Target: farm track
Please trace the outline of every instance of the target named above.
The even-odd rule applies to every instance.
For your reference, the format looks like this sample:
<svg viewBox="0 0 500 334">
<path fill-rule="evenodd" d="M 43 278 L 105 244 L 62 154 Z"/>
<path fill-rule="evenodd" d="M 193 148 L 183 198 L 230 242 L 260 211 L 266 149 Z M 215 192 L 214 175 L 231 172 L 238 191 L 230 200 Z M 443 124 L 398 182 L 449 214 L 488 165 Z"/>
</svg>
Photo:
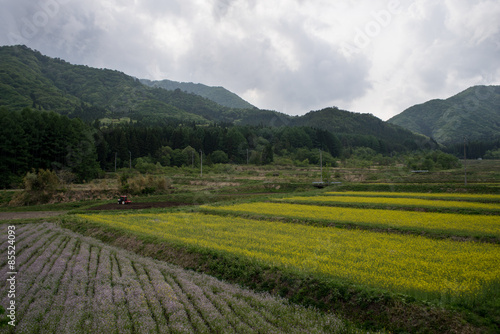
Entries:
<svg viewBox="0 0 500 334">
<path fill-rule="evenodd" d="M 163 208 L 176 207 L 181 206 L 194 205 L 188 203 L 166 202 L 136 202 L 138 203 L 133 202 L 133 203 L 122 205 L 114 203 L 110 203 L 97 206 L 89 208 L 88 210 L 98 211 L 105 210 L 133 210 L 144 209 Z"/>
<path fill-rule="evenodd" d="M 315 332 L 335 333 L 343 329 L 343 322 L 332 315 L 321 314 L 313 310 L 290 305 L 286 301 L 266 295 L 257 294 L 217 280 L 212 277 L 195 273 L 103 244 L 96 240 L 82 236 L 48 223 L 16 225 L 16 268 L 18 272 L 16 290 L 16 327 L 0 327 L 0 333 L 202 333 L 292 333 Z M 8 270 L 6 259 L 0 259 L 0 277 L 5 281 Z M 5 307 L 10 302 L 5 288 L 0 291 L 1 305 Z M 7 236 L 7 225 L 0 225 L 0 233 Z M 8 246 L 4 241 L 1 245 L 3 251 Z"/>
<path fill-rule="evenodd" d="M 32 212 L 0 212 L 0 221 L 2 220 L 25 219 L 31 219 L 46 218 L 50 217 L 57 216 L 67 213 L 66 211 L 34 211 Z"/>
</svg>

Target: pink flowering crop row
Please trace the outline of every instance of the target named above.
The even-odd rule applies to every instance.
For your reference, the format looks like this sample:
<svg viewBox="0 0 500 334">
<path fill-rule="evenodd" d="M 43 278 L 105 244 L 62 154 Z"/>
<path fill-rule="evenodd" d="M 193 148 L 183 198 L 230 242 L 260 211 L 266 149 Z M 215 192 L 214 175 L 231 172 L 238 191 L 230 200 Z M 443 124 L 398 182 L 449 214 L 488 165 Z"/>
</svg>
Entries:
<svg viewBox="0 0 500 334">
<path fill-rule="evenodd" d="M 289 304 L 286 300 L 278 299 L 267 294 L 258 294 L 213 278 L 109 246 L 97 241 L 60 228 L 53 224 L 26 224 L 17 230 L 18 267 L 16 305 L 16 327 L 3 327 L 0 333 L 117 333 L 300 333 L 308 332 L 321 333 L 335 333 L 345 330 L 344 322 L 333 315 L 328 315 L 309 309 Z M 9 300 L 6 289 L 2 288 L 0 292 L 0 300 L 4 309 Z M 6 262 L 2 259 L 0 271 L 2 281 L 6 279 Z M 0 225 L 0 235 L 7 235 L 7 225 Z M 3 255 L 8 245 L 2 240 L 1 245 Z"/>
</svg>

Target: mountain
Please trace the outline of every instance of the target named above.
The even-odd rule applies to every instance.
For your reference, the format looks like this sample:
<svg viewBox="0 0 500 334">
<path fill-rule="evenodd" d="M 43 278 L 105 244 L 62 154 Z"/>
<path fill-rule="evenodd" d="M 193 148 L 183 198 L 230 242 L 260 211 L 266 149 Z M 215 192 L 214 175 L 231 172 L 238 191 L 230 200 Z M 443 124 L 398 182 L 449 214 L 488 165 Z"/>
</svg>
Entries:
<svg viewBox="0 0 500 334">
<path fill-rule="evenodd" d="M 141 79 L 140 82 L 150 87 L 155 87 L 162 88 L 173 91 L 177 89 L 183 91 L 201 96 L 217 103 L 218 104 L 231 108 L 242 109 L 252 109 L 255 107 L 237 95 L 222 87 L 213 87 L 197 83 L 192 83 L 178 82 L 169 80 L 153 81 L 145 79 Z"/>
<path fill-rule="evenodd" d="M 420 133 L 433 138 L 438 142 L 442 144 L 451 144 L 463 141 L 465 135 L 470 140 L 480 141 L 498 137 L 500 133 L 500 86 L 475 86 L 469 88 L 462 92 L 445 100 L 438 99 L 429 101 L 425 103 L 413 106 L 388 120 L 389 123 L 401 126 L 417 133 Z"/>
<path fill-rule="evenodd" d="M 298 126 L 305 126 L 327 130 L 335 134 L 341 138 L 345 146 L 363 146 L 370 147 L 378 151 L 382 151 L 403 150 L 403 147 L 413 149 L 421 147 L 436 148 L 438 144 L 421 135 L 417 135 L 408 130 L 396 125 L 385 122 L 378 118 L 370 114 L 354 113 L 336 108 L 326 108 L 318 111 L 312 111 L 303 116 L 292 119 L 289 125 Z"/>
<path fill-rule="evenodd" d="M 307 126 L 330 131 L 341 139 L 345 147 L 366 146 L 382 153 L 435 146 L 429 139 L 392 124 L 383 121 L 372 115 L 355 113 L 332 108 L 311 112 L 303 116 L 292 116 L 269 110 L 263 110 L 253 107 L 246 109 L 225 106 L 204 97 L 182 90 L 197 87 L 201 90 L 208 86 L 189 84 L 170 90 L 159 87 L 161 82 L 166 86 L 170 81 L 150 82 L 155 88 L 144 84 L 139 80 L 118 71 L 93 68 L 81 65 L 73 65 L 61 59 L 48 57 L 25 46 L 0 46 L 0 106 L 12 111 L 21 110 L 27 107 L 44 111 L 53 111 L 71 118 L 79 118 L 88 122 L 105 118 L 123 118 L 141 122 L 142 125 L 163 125 L 169 123 L 196 123 L 200 124 L 219 123 L 242 125 L 277 127 Z M 219 96 L 233 97 L 236 102 L 235 95 L 220 87 L 212 87 L 206 91 L 225 92 Z"/>
<path fill-rule="evenodd" d="M 87 121 L 105 117 L 123 117 L 155 123 L 168 120 L 205 123 L 210 121 L 231 122 L 239 117 L 243 111 L 227 108 L 200 96 L 183 92 L 179 90 L 171 91 L 159 88 L 152 88 L 144 85 L 138 80 L 121 72 L 105 69 L 97 69 L 79 65 L 73 65 L 61 59 L 48 57 L 24 46 L 0 46 L 0 105 L 12 110 L 29 107 L 41 110 L 51 110 L 70 117 L 79 117 Z"/>
</svg>

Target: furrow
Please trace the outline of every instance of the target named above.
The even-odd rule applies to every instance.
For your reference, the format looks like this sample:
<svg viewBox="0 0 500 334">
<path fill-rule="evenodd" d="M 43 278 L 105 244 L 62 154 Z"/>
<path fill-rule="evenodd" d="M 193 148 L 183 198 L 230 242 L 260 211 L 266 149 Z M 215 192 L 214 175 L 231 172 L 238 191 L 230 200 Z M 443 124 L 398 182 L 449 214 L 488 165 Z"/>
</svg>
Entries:
<svg viewBox="0 0 500 334">
<path fill-rule="evenodd" d="M 155 296 L 155 292 L 152 286 L 149 276 L 147 275 L 145 266 L 147 265 L 147 260 L 145 264 L 141 264 L 137 262 L 134 262 L 133 265 L 138 276 L 141 287 L 145 294 L 146 300 L 148 307 L 151 311 L 152 317 L 156 324 L 156 330 L 160 333 L 169 333 L 167 321 L 163 314 L 163 310 L 159 301 Z"/>
<path fill-rule="evenodd" d="M 210 333 L 210 329 L 202 318 L 199 313 L 194 307 L 181 288 L 177 283 L 174 278 L 171 271 L 168 272 L 164 270 L 160 270 L 165 280 L 172 288 L 179 302 L 183 307 L 183 309 L 175 313 L 171 318 L 173 322 L 181 324 L 185 323 L 184 315 L 186 319 L 196 333 Z"/>
<path fill-rule="evenodd" d="M 99 259 L 100 247 L 91 244 L 86 272 L 88 273 L 88 278 L 87 283 L 85 289 L 85 296 L 87 297 L 83 317 L 80 325 L 83 331 L 84 332 L 88 333 L 92 332 L 92 325 L 94 316 L 93 307 L 93 303 L 95 284 L 95 278 L 97 274 Z"/>
<path fill-rule="evenodd" d="M 163 314 L 171 331 L 175 333 L 182 332 L 188 332 L 193 331 L 184 308 L 183 304 L 180 303 L 172 288 L 166 281 L 163 275 L 158 268 L 156 263 L 149 266 L 146 272 L 150 280 L 152 286 L 155 292 L 155 295 L 161 304 L 163 310 Z"/>
<path fill-rule="evenodd" d="M 64 260 L 58 261 L 60 258 L 65 256 L 64 251 L 72 239 L 67 236 L 61 236 L 62 240 L 60 245 L 53 254 L 44 269 L 47 268 L 46 275 L 43 276 L 43 280 L 35 284 L 36 288 L 36 292 L 31 295 L 30 301 L 23 312 L 19 312 L 19 325 L 22 329 L 24 325 L 33 324 L 39 329 L 45 313 L 52 302 L 54 291 L 57 291 L 62 274 L 62 270 L 65 266 Z"/>
<path fill-rule="evenodd" d="M 81 241 L 78 253 L 75 259 L 75 263 L 71 270 L 69 271 L 72 279 L 69 285 L 67 295 L 64 304 L 64 311 L 56 332 L 59 333 L 77 333 L 81 329 L 87 303 L 87 297 L 85 293 L 88 282 L 88 263 L 90 256 L 90 244 Z"/>
<path fill-rule="evenodd" d="M 224 332 L 229 328 L 231 328 L 230 324 L 226 320 L 219 311 L 205 295 L 203 289 L 199 286 L 204 286 L 204 281 L 199 285 L 194 283 L 189 272 L 184 270 L 175 270 L 172 277 L 182 290 L 194 307 L 207 326 L 212 332 L 219 333 Z"/>
<path fill-rule="evenodd" d="M 47 313 L 43 316 L 43 320 L 41 324 L 41 330 L 44 332 L 56 332 L 57 326 L 61 319 L 65 310 L 64 306 L 69 290 L 72 279 L 71 273 L 76 263 L 76 258 L 79 251 L 81 242 L 78 239 L 72 238 L 58 260 L 61 266 L 60 271 L 62 276 L 55 288 L 53 295 L 54 296 L 50 304 L 46 309 Z M 54 266 L 55 270 L 59 269 L 55 266 Z"/>
<path fill-rule="evenodd" d="M 132 317 L 127 306 L 126 298 L 123 286 L 121 279 L 122 275 L 119 260 L 118 262 L 117 254 L 113 253 L 111 258 L 112 268 L 112 280 L 113 302 L 115 306 L 115 310 L 116 326 L 118 333 L 132 333 L 133 329 L 132 321 Z"/>
<path fill-rule="evenodd" d="M 23 268 L 33 262 L 32 258 L 45 250 L 45 246 L 58 234 L 52 232 L 52 231 L 45 230 L 39 234 L 33 234 L 32 237 L 26 240 L 31 242 L 31 244 L 27 243 L 22 252 L 18 253 L 16 248 L 16 268 L 18 272 L 20 268 Z M 11 271 L 6 264 L 7 257 L 5 257 L 5 261 L 0 270 L 0 277 L 6 277 L 6 273 Z M 46 235 L 49 234 L 49 236 Z"/>
<path fill-rule="evenodd" d="M 94 284 L 93 305 L 92 309 L 93 313 L 92 332 L 96 333 L 98 332 L 111 333 L 116 330 L 116 308 L 113 303 L 113 296 L 111 276 L 111 252 L 104 246 L 99 252 L 97 268 L 96 274 L 94 280 Z"/>
<path fill-rule="evenodd" d="M 50 269 L 52 258 L 57 250 L 64 240 L 64 236 L 55 233 L 45 240 L 40 240 L 40 244 L 37 245 L 37 250 L 31 254 L 30 260 L 23 266 L 19 268 L 19 272 L 17 278 L 17 291 L 23 291 L 24 299 L 19 303 L 18 314 L 20 317 L 33 301 L 37 292 L 38 292 Z"/>
<path fill-rule="evenodd" d="M 145 294 L 141 287 L 136 273 L 134 270 L 132 261 L 128 258 L 124 256 L 118 256 L 119 261 L 122 271 L 122 276 L 120 280 L 124 287 L 125 297 L 128 309 L 130 313 L 134 329 L 135 332 L 142 333 L 151 333 L 156 331 L 156 326 L 152 317 L 152 315 L 148 307 Z"/>
</svg>

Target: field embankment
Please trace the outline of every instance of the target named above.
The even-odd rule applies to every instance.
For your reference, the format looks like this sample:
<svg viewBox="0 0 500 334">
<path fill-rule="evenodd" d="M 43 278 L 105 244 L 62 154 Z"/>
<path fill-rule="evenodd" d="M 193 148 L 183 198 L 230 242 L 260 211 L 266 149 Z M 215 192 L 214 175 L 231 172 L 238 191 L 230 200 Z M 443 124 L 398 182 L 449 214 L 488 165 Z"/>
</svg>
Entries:
<svg viewBox="0 0 500 334">
<path fill-rule="evenodd" d="M 9 325 L 0 329 L 1 333 L 237 333 L 302 333 L 306 332 L 325 333 L 358 332 L 333 315 L 319 313 L 315 310 L 296 306 L 283 299 L 272 297 L 268 294 L 257 294 L 206 275 L 200 274 L 106 245 L 94 239 L 82 236 L 48 223 L 40 224 L 16 224 L 16 292 L 15 327 Z M 1 262 L 0 277 L 5 278 L 9 270 L 5 258 Z M 5 288 L 0 293 L 0 300 L 4 306 L 11 300 Z M 7 224 L 0 227 L 1 234 L 7 235 Z M 7 249 L 8 243 L 4 241 L 1 249 Z"/>
<path fill-rule="evenodd" d="M 496 243 L 500 233 L 498 215 L 477 213 L 459 214 L 382 209 L 369 209 L 316 205 L 312 195 L 310 204 L 256 202 L 219 206 L 203 206 L 203 214 L 190 209 L 175 213 L 123 213 L 83 214 L 64 223 L 68 228 L 95 236 L 107 242 L 115 243 L 139 253 L 172 262 L 260 290 L 268 291 L 305 305 L 313 305 L 324 310 L 338 312 L 365 328 L 412 332 L 494 332 L 500 325 L 498 310 L 500 291 L 499 285 L 500 251 Z M 476 202 L 479 206 L 488 204 L 470 197 L 467 203 Z M 407 229 L 412 233 L 392 233 Z M 476 209 L 488 211 L 492 208 L 482 207 Z M 478 237 L 482 242 L 473 242 Z"/>
</svg>

